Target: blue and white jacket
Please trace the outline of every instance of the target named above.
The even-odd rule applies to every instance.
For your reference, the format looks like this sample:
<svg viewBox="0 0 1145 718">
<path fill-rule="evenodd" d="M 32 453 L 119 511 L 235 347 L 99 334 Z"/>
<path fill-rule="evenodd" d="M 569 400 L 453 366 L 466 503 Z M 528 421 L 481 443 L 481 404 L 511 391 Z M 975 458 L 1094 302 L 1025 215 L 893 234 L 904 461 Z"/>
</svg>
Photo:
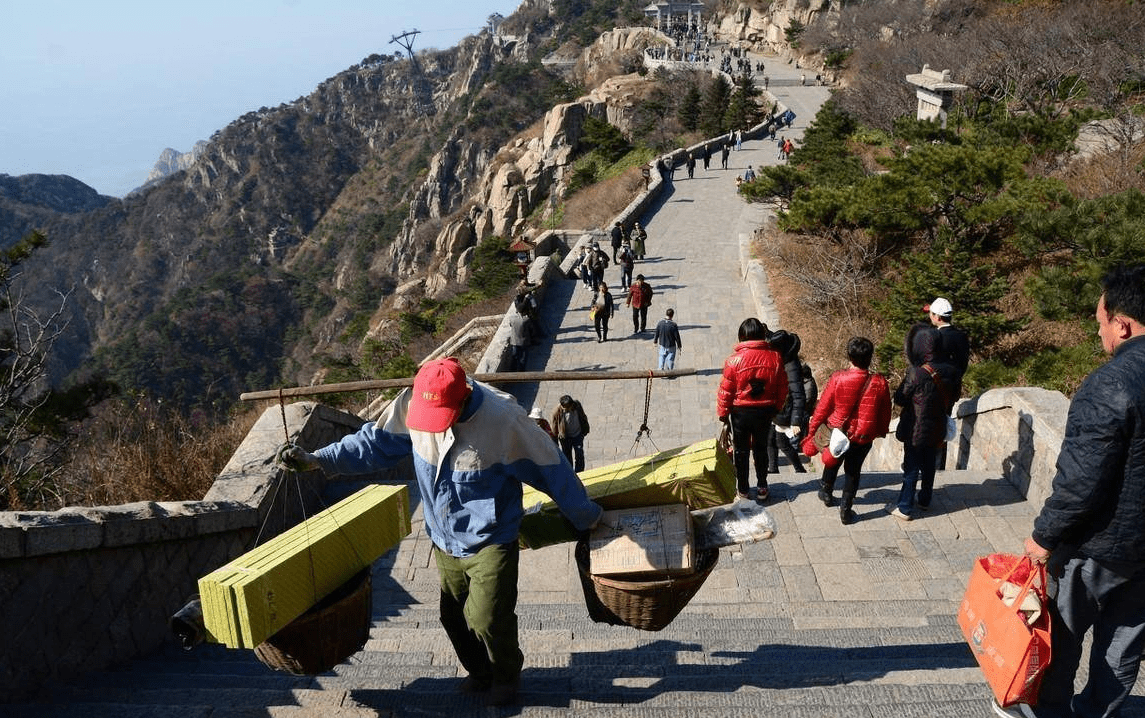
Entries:
<svg viewBox="0 0 1145 718">
<path fill-rule="evenodd" d="M 357 432 L 314 453 L 327 474 L 362 474 L 390 467 L 412 454 L 415 472 L 420 489 L 427 532 L 436 546 L 454 557 L 469 557 L 488 545 L 512 543 L 518 539 L 522 515 L 522 482 L 553 497 L 562 512 L 580 531 L 594 525 L 604 510 L 590 499 L 571 465 L 549 436 L 521 408 L 513 397 L 481 382 L 471 381 L 473 392 L 459 420 L 444 432 L 432 433 L 408 429 L 406 422 L 411 390 L 406 388 L 389 406 L 378 422 L 368 422 Z"/>
</svg>

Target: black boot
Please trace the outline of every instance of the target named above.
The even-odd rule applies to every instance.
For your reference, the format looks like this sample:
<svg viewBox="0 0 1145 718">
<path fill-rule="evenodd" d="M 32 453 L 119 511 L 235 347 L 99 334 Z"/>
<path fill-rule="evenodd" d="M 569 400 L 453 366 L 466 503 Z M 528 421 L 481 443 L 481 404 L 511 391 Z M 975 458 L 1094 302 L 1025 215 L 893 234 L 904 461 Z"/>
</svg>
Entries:
<svg viewBox="0 0 1145 718">
<path fill-rule="evenodd" d="M 844 493 L 841 498 L 840 513 L 840 520 L 843 525 L 848 525 L 854 522 L 856 515 L 852 508 L 854 498 L 853 494 L 849 495 Z"/>
<path fill-rule="evenodd" d="M 820 487 L 818 493 L 818 498 L 823 502 L 825 506 L 830 507 L 834 505 L 833 490 L 833 485 L 829 485 L 825 482 L 821 480 L 820 483 Z"/>
</svg>

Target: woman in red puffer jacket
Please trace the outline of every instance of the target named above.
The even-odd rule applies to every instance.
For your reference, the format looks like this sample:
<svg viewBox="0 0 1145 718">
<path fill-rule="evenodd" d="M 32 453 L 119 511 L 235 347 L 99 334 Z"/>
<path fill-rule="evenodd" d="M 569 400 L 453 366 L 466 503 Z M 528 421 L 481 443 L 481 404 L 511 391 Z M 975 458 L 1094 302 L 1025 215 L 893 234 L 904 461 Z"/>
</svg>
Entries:
<svg viewBox="0 0 1145 718">
<path fill-rule="evenodd" d="M 756 318 L 748 318 L 741 323 L 738 333 L 739 342 L 735 347 L 734 353 L 726 359 L 717 395 L 717 415 L 721 421 L 729 424 L 732 436 L 733 456 L 736 472 L 738 497 L 753 498 L 763 503 L 768 497 L 767 472 L 767 435 L 772 429 L 772 419 L 783 406 L 787 396 L 787 379 L 781 355 L 770 347 L 766 339 L 768 332 L 767 327 Z M 754 460 L 757 486 L 754 490 L 749 486 L 748 471 L 751 460 Z"/>
<path fill-rule="evenodd" d="M 828 427 L 842 429 L 851 443 L 841 459 L 846 479 L 841 497 L 840 518 L 843 524 L 851 524 L 855 517 L 852 507 L 859 484 L 862 465 L 870 450 L 874 439 L 887 435 L 891 415 L 891 403 L 888 385 L 884 377 L 869 371 L 874 349 L 872 341 L 864 337 L 853 337 L 847 344 L 847 355 L 852 368 L 832 373 L 809 424 L 805 448 L 814 454 L 814 435 L 819 426 L 825 423 Z M 824 466 L 818 496 L 828 508 L 834 504 L 832 493 L 840 464 Z"/>
</svg>

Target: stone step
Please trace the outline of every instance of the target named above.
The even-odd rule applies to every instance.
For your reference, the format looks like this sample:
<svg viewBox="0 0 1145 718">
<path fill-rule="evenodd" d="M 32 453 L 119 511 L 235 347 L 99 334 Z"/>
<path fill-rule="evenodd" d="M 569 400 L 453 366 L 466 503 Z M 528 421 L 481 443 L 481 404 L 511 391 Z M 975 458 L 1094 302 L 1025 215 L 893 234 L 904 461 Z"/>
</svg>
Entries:
<svg viewBox="0 0 1145 718">
<path fill-rule="evenodd" d="M 925 637 L 913 632 L 884 631 L 880 642 L 872 632 L 858 631 L 843 640 L 832 630 L 788 635 L 784 641 L 767 641 L 765 636 L 743 636 L 735 643 L 727 633 L 705 638 L 708 645 L 664 639 L 626 649 L 613 645 L 568 652 L 527 652 L 525 678 L 535 692 L 565 692 L 592 695 L 619 679 L 654 680 L 686 690 L 699 681 L 707 688 L 727 685 L 729 691 L 744 685 L 801 687 L 866 681 L 895 682 L 924 672 L 931 683 L 980 685 L 982 678 L 960 635 Z M 135 662 L 118 671 L 96 674 L 53 694 L 55 699 L 132 704 L 162 702 L 188 706 L 215 700 L 229 706 L 290 704 L 304 706 L 341 704 L 340 691 L 412 689 L 429 684 L 431 692 L 448 691 L 458 681 L 459 670 L 446 641 L 438 652 L 360 652 L 331 672 L 313 679 L 272 671 L 251 657 L 247 662 L 227 661 Z"/>
<path fill-rule="evenodd" d="M 91 704 L 111 703 L 121 705 L 159 705 L 182 706 L 211 705 L 235 708 L 259 707 L 273 705 L 315 708 L 335 708 L 342 704 L 344 696 L 340 691 L 310 688 L 296 689 L 273 689 L 253 687 L 217 687 L 214 676 L 203 676 L 198 685 L 158 687 L 107 686 L 97 691 L 87 688 L 68 688 L 55 691 L 51 700 L 66 703 L 85 702 Z"/>
<path fill-rule="evenodd" d="M 982 686 L 852 684 L 796 689 L 785 687 L 761 687 L 732 683 L 706 684 L 699 690 L 693 681 L 685 685 L 666 680 L 626 684 L 623 680 L 605 690 L 588 693 L 573 685 L 568 693 L 539 691 L 527 680 L 522 683 L 520 715 L 525 716 L 572 712 L 576 715 L 647 716 L 800 716 L 924 716 L 951 717 L 991 715 L 988 691 Z M 420 690 L 414 685 L 401 690 L 355 690 L 348 696 L 353 705 L 374 709 L 383 715 L 433 715 L 464 714 L 476 704 L 475 698 L 452 691 Z"/>
<path fill-rule="evenodd" d="M 2 714 L 7 718 L 378 718 L 378 712 L 371 708 L 356 706 L 320 706 L 316 707 L 294 706 L 246 706 L 234 707 L 216 703 L 204 705 L 180 705 L 165 703 L 151 705 L 123 703 L 94 703 L 73 702 L 65 704 L 23 704 L 16 706 L 5 706 Z"/>
<path fill-rule="evenodd" d="M 856 645 L 848 647 L 771 642 L 709 648 L 667 640 L 631 649 L 598 649 L 576 652 L 526 653 L 526 672 L 548 683 L 586 678 L 639 677 L 726 679 L 742 682 L 764 675 L 769 683 L 804 685 L 874 678 L 918 670 L 952 672 L 940 681 L 980 681 L 973 658 L 961 640 L 923 641 L 915 643 L 889 642 L 883 645 Z M 166 692 L 173 703 L 194 704 L 200 691 L 209 690 L 215 695 L 250 694 L 274 704 L 282 696 L 299 705 L 330 701 L 309 692 L 313 689 L 399 687 L 423 678 L 450 679 L 460 674 L 450 649 L 435 653 L 398 653 L 360 652 L 328 673 L 314 678 L 273 671 L 254 660 L 237 671 L 235 662 L 184 664 L 185 671 L 169 663 L 134 663 L 120 671 L 93 674 L 52 694 L 79 700 L 131 703 L 148 701 L 151 693 Z M 971 669 L 967 675 L 955 676 L 961 669 Z"/>
<path fill-rule="evenodd" d="M 984 687 L 929 685 L 838 685 L 801 689 L 723 685 L 706 686 L 698 692 L 693 684 L 682 688 L 666 681 L 648 685 L 615 685 L 610 691 L 587 695 L 535 691 L 527 681 L 520 692 L 520 705 L 511 711 L 523 717 L 574 714 L 581 716 L 653 718 L 675 718 L 682 716 L 721 717 L 747 715 L 765 718 L 849 718 L 862 717 L 977 718 L 992 715 Z M 13 718 L 374 718 L 382 716 L 486 715 L 479 698 L 437 689 L 419 691 L 415 685 L 399 690 L 357 690 L 345 697 L 345 706 L 247 705 L 234 706 L 217 699 L 211 706 L 199 705 L 104 703 L 23 704 L 4 714 Z"/>
</svg>

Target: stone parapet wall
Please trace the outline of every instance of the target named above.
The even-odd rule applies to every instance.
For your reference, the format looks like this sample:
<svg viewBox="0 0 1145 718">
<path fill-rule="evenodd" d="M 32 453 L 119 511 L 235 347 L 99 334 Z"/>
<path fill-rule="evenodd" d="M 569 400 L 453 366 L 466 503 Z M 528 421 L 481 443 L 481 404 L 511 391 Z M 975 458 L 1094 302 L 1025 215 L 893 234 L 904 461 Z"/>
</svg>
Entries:
<svg viewBox="0 0 1145 718">
<path fill-rule="evenodd" d="M 510 327 L 508 323 L 517 310 L 510 304 L 491 338 L 484 353 L 475 370 L 476 374 L 506 372 L 511 365 Z M 561 278 L 561 268 L 553 262 L 550 256 L 538 256 L 530 265 L 527 277 L 528 282 L 536 284 L 535 294 L 539 305 L 543 304 L 549 282 Z M 552 247 L 551 251 L 557 251 L 557 247 Z"/>
<path fill-rule="evenodd" d="M 959 444 L 957 456 L 947 456 L 952 468 L 976 470 L 1001 468 L 1003 476 L 1020 490 L 1029 501 L 1040 507 L 1050 493 L 1057 458 L 1064 436 L 1069 400 L 1060 392 L 1028 387 L 1013 387 L 993 390 L 959 403 L 958 412 L 960 420 Z"/>
<path fill-rule="evenodd" d="M 305 448 L 317 448 L 357 429 L 362 422 L 355 416 L 308 402 L 267 408 L 202 501 L 138 503 L 106 507 L 70 508 L 55 512 L 0 512 L 0 643 L 0 702 L 20 700 L 47 682 L 106 667 L 153 650 L 174 639 L 167 621 L 197 590 L 197 579 L 322 508 L 325 479 L 319 471 L 300 476 L 277 468 L 273 457 L 288 435 Z M 405 479 L 408 467 L 377 479 Z"/>
<path fill-rule="evenodd" d="M 998 472 L 1021 492 L 1031 503 L 1040 506 L 1049 495 L 1057 457 L 1064 434 L 1069 402 L 1060 392 L 1028 387 L 1010 387 L 990 390 L 976 397 L 960 401 L 955 409 L 958 425 L 958 439 L 947 447 L 945 469 Z M 869 471 L 901 471 L 902 444 L 893 436 L 896 420 L 888 437 L 876 441 L 864 465 Z"/>
</svg>

